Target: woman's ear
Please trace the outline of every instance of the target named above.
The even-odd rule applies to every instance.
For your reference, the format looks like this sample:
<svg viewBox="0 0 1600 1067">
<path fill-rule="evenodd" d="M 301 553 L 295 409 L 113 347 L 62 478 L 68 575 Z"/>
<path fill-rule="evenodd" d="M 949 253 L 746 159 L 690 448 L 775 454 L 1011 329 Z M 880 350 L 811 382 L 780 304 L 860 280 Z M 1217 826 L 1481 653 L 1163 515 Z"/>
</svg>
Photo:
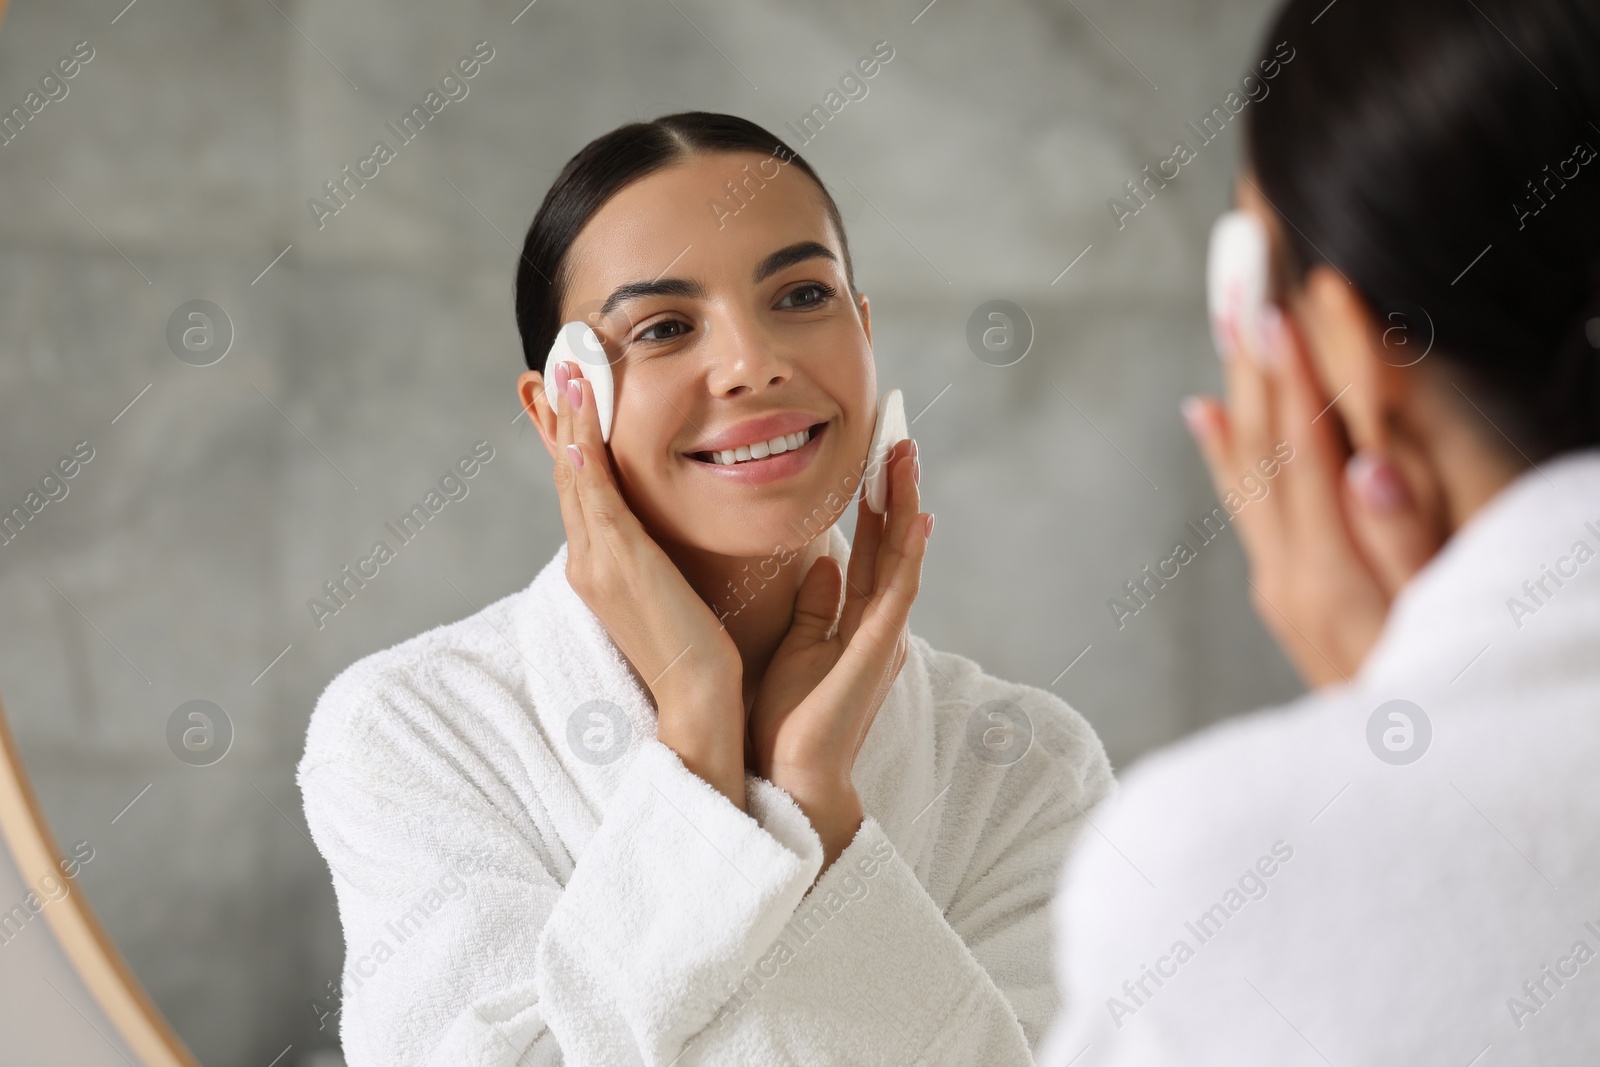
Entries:
<svg viewBox="0 0 1600 1067">
<path fill-rule="evenodd" d="M 553 461 L 557 460 L 559 447 L 556 440 L 557 416 L 549 405 L 545 392 L 545 384 L 541 373 L 533 370 L 524 370 L 517 380 L 517 390 L 524 409 L 537 429 L 544 444 Z"/>
<path fill-rule="evenodd" d="M 863 293 L 857 293 L 856 298 L 857 304 L 864 331 L 870 347 L 872 343 L 871 336 L 870 308 L 867 296 Z"/>
</svg>

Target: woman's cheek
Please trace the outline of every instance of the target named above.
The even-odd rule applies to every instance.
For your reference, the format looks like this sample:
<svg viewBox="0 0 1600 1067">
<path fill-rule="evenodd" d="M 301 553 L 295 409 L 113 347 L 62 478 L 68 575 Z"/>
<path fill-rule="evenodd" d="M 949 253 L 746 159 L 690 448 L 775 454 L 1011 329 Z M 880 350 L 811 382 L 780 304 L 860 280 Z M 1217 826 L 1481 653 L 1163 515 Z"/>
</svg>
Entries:
<svg viewBox="0 0 1600 1067">
<path fill-rule="evenodd" d="M 678 467 L 680 457 L 669 450 L 670 433 L 664 428 L 655 428 L 636 420 L 628 425 L 631 432 L 619 433 L 614 429 L 610 446 L 621 492 L 630 509 L 646 525 L 676 530 L 693 519 L 693 502 L 682 499 L 683 479 L 693 473 Z M 619 427 L 624 413 L 618 412 Z"/>
<path fill-rule="evenodd" d="M 853 424 L 848 435 L 852 454 L 864 459 L 876 424 L 878 399 L 875 371 L 870 350 L 865 353 L 865 368 L 857 380 L 858 402 L 855 412 L 847 413 L 847 417 L 853 414 Z"/>
<path fill-rule="evenodd" d="M 651 483 L 660 477 L 640 451 L 637 434 L 632 432 L 618 432 L 624 414 L 619 411 L 608 447 L 619 490 L 632 510 L 638 513 L 646 508 L 652 496 Z M 635 424 L 630 424 L 630 431 L 637 428 Z"/>
</svg>

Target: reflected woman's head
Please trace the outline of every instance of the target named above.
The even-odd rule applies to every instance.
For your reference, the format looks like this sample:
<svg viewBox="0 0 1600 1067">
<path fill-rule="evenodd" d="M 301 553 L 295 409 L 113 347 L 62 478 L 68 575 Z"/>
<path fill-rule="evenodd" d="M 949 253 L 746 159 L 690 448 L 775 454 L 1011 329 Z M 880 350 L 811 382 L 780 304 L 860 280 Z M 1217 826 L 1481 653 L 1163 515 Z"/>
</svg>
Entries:
<svg viewBox="0 0 1600 1067">
<path fill-rule="evenodd" d="M 593 141 L 569 161 L 553 184 L 528 230 L 516 277 L 516 314 L 528 370 L 519 378 L 518 391 L 554 458 L 556 417 L 544 399 L 543 362 L 562 323 L 583 319 L 600 335 L 615 379 L 615 409 L 608 447 L 623 497 L 659 541 L 730 556 L 768 555 L 781 545 L 796 546 L 830 526 L 858 485 L 875 416 L 876 387 L 867 299 L 856 291 L 839 209 L 809 165 L 771 133 L 734 116 L 695 112 L 625 125 Z M 716 462 L 723 450 L 782 438 L 786 447 L 799 441 L 795 434 L 810 434 L 805 445 L 749 464 Z"/>
<path fill-rule="evenodd" d="M 1238 199 L 1266 223 L 1273 240 L 1275 287 L 1305 338 L 1325 388 L 1357 448 L 1377 446 L 1417 467 L 1429 424 L 1455 420 L 1515 466 L 1600 440 L 1600 191 L 1600 6 L 1589 0 L 1289 0 L 1264 40 L 1294 47 L 1269 98 L 1251 106 L 1247 119 L 1247 167 Z"/>
</svg>

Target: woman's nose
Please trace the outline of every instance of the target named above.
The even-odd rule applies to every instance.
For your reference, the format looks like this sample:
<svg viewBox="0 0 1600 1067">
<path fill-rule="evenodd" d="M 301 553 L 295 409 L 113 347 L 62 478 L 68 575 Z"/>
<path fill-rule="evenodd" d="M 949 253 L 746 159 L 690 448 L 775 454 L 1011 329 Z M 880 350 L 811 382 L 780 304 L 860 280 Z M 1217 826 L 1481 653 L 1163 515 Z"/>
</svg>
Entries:
<svg viewBox="0 0 1600 1067">
<path fill-rule="evenodd" d="M 786 381 L 792 373 L 790 360 L 757 323 L 742 317 L 734 316 L 712 323 L 713 334 L 706 351 L 713 364 L 709 377 L 710 388 L 716 396 L 735 396 L 758 393 Z"/>
</svg>

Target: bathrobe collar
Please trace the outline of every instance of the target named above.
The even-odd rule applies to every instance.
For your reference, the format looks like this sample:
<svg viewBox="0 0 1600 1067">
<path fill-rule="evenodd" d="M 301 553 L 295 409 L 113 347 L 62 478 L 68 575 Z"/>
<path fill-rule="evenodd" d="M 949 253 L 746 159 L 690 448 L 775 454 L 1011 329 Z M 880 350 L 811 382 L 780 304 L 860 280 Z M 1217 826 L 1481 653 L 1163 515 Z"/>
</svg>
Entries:
<svg viewBox="0 0 1600 1067">
<path fill-rule="evenodd" d="M 1539 673 L 1600 656 L 1600 447 L 1565 452 L 1521 473 L 1473 515 L 1399 593 L 1378 641 L 1361 668 L 1359 682 L 1381 688 L 1423 678 L 1449 685 L 1470 685 L 1474 672 L 1482 669 Z"/>
</svg>

